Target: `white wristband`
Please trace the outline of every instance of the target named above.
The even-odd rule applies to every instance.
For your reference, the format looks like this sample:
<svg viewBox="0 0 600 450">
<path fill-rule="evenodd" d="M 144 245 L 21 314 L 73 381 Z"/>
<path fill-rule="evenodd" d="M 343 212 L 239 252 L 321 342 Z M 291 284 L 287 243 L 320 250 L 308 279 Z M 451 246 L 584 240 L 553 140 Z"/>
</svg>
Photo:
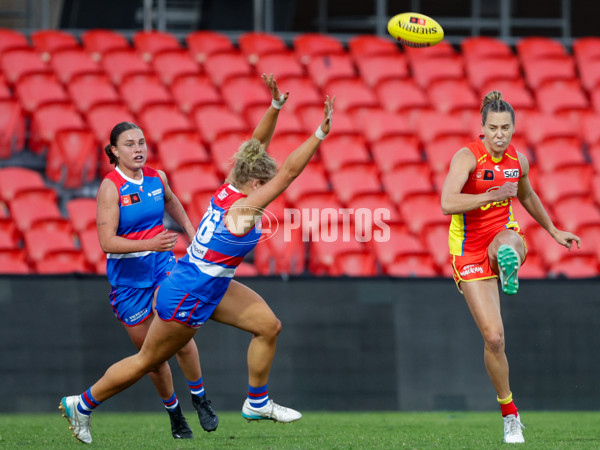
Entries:
<svg viewBox="0 0 600 450">
<path fill-rule="evenodd" d="M 276 109 L 280 110 L 284 104 L 287 100 L 287 98 L 286 97 L 282 95 L 280 99 L 281 100 L 278 100 L 272 99 L 272 101 L 271 105 Z"/>
<path fill-rule="evenodd" d="M 320 140 L 324 140 L 327 135 L 322 130 L 321 126 L 320 125 L 316 131 L 315 131 L 314 135 Z"/>
</svg>

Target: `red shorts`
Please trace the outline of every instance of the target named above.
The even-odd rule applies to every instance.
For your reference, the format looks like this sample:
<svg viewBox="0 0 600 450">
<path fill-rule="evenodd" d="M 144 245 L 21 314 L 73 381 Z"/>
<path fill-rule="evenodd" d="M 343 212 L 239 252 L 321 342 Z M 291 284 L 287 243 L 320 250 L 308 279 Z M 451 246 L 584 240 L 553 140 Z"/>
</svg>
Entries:
<svg viewBox="0 0 600 450">
<path fill-rule="evenodd" d="M 463 293 L 458 284 L 462 281 L 466 282 L 493 278 L 497 278 L 498 274 L 493 271 L 489 263 L 488 252 L 487 248 L 480 252 L 473 252 L 463 255 L 452 255 L 453 277 L 457 286 L 458 290 Z M 526 261 L 527 247 L 526 242 L 522 233 L 515 230 L 521 238 L 525 247 L 525 258 L 521 265 Z"/>
</svg>

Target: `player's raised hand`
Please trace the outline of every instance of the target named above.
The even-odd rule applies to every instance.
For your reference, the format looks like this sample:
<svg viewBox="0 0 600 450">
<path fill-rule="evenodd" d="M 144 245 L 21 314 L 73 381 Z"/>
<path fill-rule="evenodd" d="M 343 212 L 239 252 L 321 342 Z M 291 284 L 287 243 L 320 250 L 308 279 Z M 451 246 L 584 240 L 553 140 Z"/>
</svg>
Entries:
<svg viewBox="0 0 600 450">
<path fill-rule="evenodd" d="M 332 123 L 332 117 L 334 109 L 335 96 L 330 99 L 330 97 L 326 95 L 324 110 L 324 117 L 322 122 L 320 126 L 322 132 L 327 135 L 331 129 Z"/>
<path fill-rule="evenodd" d="M 287 99 L 289 95 L 289 90 L 284 95 L 280 92 L 275 79 L 272 73 L 267 76 L 264 72 L 261 76 L 267 86 L 271 91 L 273 100 L 283 105 Z"/>
</svg>

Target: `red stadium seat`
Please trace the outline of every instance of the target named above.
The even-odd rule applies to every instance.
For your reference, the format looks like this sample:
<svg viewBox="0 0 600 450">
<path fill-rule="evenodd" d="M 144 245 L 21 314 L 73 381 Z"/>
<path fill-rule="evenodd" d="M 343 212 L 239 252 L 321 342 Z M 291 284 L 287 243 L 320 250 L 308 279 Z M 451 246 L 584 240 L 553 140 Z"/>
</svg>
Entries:
<svg viewBox="0 0 600 450">
<path fill-rule="evenodd" d="M 303 196 L 297 200 L 293 206 L 296 209 L 301 211 L 302 215 L 302 228 L 305 236 L 310 236 L 311 233 L 317 233 L 320 225 L 323 222 L 327 223 L 333 220 L 337 222 L 337 218 L 334 219 L 326 215 L 324 211 L 329 210 L 339 211 L 343 207 L 339 200 L 334 192 L 318 193 Z"/>
<path fill-rule="evenodd" d="M 38 261 L 35 265 L 36 273 L 41 274 L 56 274 L 79 273 L 86 273 L 90 271 L 85 261 L 84 255 L 78 250 L 49 252 L 43 260 Z"/>
<path fill-rule="evenodd" d="M 198 163 L 186 165 L 173 170 L 169 177 L 171 186 L 174 193 L 184 205 L 188 205 L 192 200 L 192 196 L 194 192 L 210 190 L 215 191 L 221 185 L 221 181 L 216 174 L 215 170 L 211 164 L 203 163 Z"/>
<path fill-rule="evenodd" d="M 506 80 L 513 81 L 522 79 L 519 63 L 517 58 L 511 54 L 503 56 L 480 57 L 466 60 L 466 68 L 469 80 L 472 86 L 478 90 L 484 85 L 502 80 Z"/>
<path fill-rule="evenodd" d="M 174 79 L 170 87 L 172 95 L 181 110 L 187 113 L 191 112 L 196 106 L 221 104 L 223 101 L 219 92 L 212 83 L 209 78 L 203 75 L 183 75 Z"/>
<path fill-rule="evenodd" d="M 451 261 L 448 242 L 449 238 L 449 226 L 446 224 L 434 224 L 424 228 L 420 234 L 422 240 L 427 250 L 432 257 L 434 262 L 440 273 L 451 273 L 450 265 Z"/>
<path fill-rule="evenodd" d="M 66 203 L 66 208 L 72 228 L 78 233 L 80 234 L 84 231 L 90 229 L 96 232 L 96 209 L 97 207 L 95 198 L 73 198 Z"/>
<path fill-rule="evenodd" d="M 259 273 L 256 267 L 252 264 L 248 262 L 244 261 L 243 260 L 237 268 L 235 274 L 238 277 L 254 277 L 259 275 Z"/>
<path fill-rule="evenodd" d="M 581 141 L 577 138 L 555 138 L 543 141 L 543 143 L 534 146 L 534 151 L 537 161 L 536 167 L 543 172 L 551 172 L 559 168 L 567 166 L 585 166 L 587 162 L 583 153 Z"/>
<path fill-rule="evenodd" d="M 510 46 L 504 41 L 498 38 L 486 36 L 473 36 L 462 39 L 460 45 L 462 56 L 468 64 L 474 61 L 489 58 L 501 58 L 514 56 Z"/>
<path fill-rule="evenodd" d="M 326 193 L 330 192 L 329 184 L 323 167 L 320 163 L 309 163 L 298 177 L 285 191 L 285 197 L 292 205 L 300 198 L 305 195 L 319 193 Z"/>
<path fill-rule="evenodd" d="M 417 234 L 426 226 L 434 224 L 449 224 L 451 218 L 442 214 L 441 209 L 441 201 L 438 193 L 418 193 L 406 197 L 400 205 L 398 205 L 402 216 L 410 231 Z"/>
<path fill-rule="evenodd" d="M 342 54 L 328 54 L 314 55 L 306 65 L 308 74 L 317 86 L 323 88 L 325 85 L 334 80 L 355 78 L 357 74 L 349 54 L 344 53 Z"/>
<path fill-rule="evenodd" d="M 419 59 L 417 62 L 411 61 L 411 67 L 414 81 L 420 86 L 425 89 L 429 87 L 433 81 L 452 79 L 453 80 L 461 80 L 465 79 L 464 69 L 462 59 L 458 56 L 451 57 L 446 57 Z"/>
<path fill-rule="evenodd" d="M 285 78 L 279 77 L 277 81 L 280 89 L 284 92 L 289 91 L 291 94 L 286 103 L 285 109 L 294 112 L 300 107 L 305 106 L 318 106 L 323 110 L 324 98 L 309 77 L 289 77 Z"/>
<path fill-rule="evenodd" d="M 276 162 L 278 167 L 282 167 L 281 166 L 290 153 L 300 146 L 308 137 L 303 133 L 299 133 L 293 134 L 289 133 L 283 135 L 277 134 L 272 138 L 267 150 L 267 151 Z M 314 163 L 318 158 L 313 158 Z"/>
<path fill-rule="evenodd" d="M 536 90 L 545 83 L 556 81 L 571 81 L 577 78 L 574 61 L 571 56 L 566 55 L 564 56 L 558 56 L 527 60 L 523 61 L 523 67 L 527 84 L 532 89 Z"/>
<path fill-rule="evenodd" d="M 317 235 L 313 234 L 309 246 L 309 255 L 308 266 L 311 273 L 317 275 L 326 275 L 331 274 L 334 269 L 335 260 L 336 256 L 350 252 L 366 252 L 366 247 L 356 239 L 354 227 L 350 224 L 342 224 L 334 222 L 327 224 L 322 222 Z"/>
<path fill-rule="evenodd" d="M 49 61 L 54 53 L 60 50 L 69 49 L 79 49 L 80 47 L 79 43 L 73 35 L 65 31 L 48 29 L 44 30 L 39 30 L 32 32 L 30 36 L 33 48 L 40 54 L 45 61 Z"/>
<path fill-rule="evenodd" d="M 324 111 L 322 102 L 320 105 L 306 105 L 301 107 L 296 110 L 304 127 L 308 132 L 312 132 L 319 126 L 322 121 Z M 359 135 L 353 120 L 351 119 L 350 115 L 336 109 L 335 115 L 335 127 L 330 134 L 352 134 Z M 336 107 L 337 109 L 337 97 L 336 99 Z"/>
<path fill-rule="evenodd" d="M 21 151 L 24 147 L 25 141 L 25 118 L 21 107 L 18 101 L 10 99 L 0 99 L 0 158 L 9 158 L 13 152 Z"/>
<path fill-rule="evenodd" d="M 89 228 L 80 232 L 79 235 L 79 240 L 82 252 L 86 260 L 90 267 L 96 267 L 101 264 L 105 264 L 105 254 L 100 245 L 96 229 Z M 179 238 L 178 243 L 183 240 L 183 238 Z"/>
<path fill-rule="evenodd" d="M 69 98 L 62 86 L 53 74 L 47 73 L 34 73 L 22 77 L 15 85 L 15 93 L 25 113 L 29 116 L 37 109 L 44 104 L 59 102 L 68 102 Z"/>
<path fill-rule="evenodd" d="M 348 48 L 349 52 L 355 61 L 357 61 L 364 57 L 367 57 L 383 55 L 395 55 L 400 54 L 398 45 L 386 38 L 379 36 L 367 34 L 352 37 L 348 41 Z"/>
<path fill-rule="evenodd" d="M 54 191 L 46 190 L 39 191 L 30 191 L 19 194 L 10 202 L 9 207 L 12 217 L 18 229 L 22 232 L 26 231 L 37 221 L 44 221 L 54 219 L 63 219 L 56 202 L 56 195 Z"/>
<path fill-rule="evenodd" d="M 367 107 L 379 108 L 379 103 L 377 98 L 369 87 L 359 78 L 351 78 L 347 79 L 341 79 L 332 81 L 322 88 L 322 91 L 331 97 L 334 95 L 336 96 L 335 107 L 341 111 L 348 111 L 354 108 Z"/>
<path fill-rule="evenodd" d="M 382 175 L 382 180 L 384 188 L 396 205 L 400 205 L 408 195 L 419 193 L 433 193 L 435 190 L 432 180 L 432 175 L 431 171 L 427 165 L 423 163 L 416 163 L 398 166 Z"/>
<path fill-rule="evenodd" d="M 234 132 L 228 133 L 222 133 L 213 140 L 209 147 L 209 150 L 212 162 L 215 167 L 223 176 L 227 175 L 233 166 L 233 162 L 232 158 L 239 147 L 244 141 L 250 139 L 251 134 L 246 132 Z"/>
<path fill-rule="evenodd" d="M 84 31 L 81 35 L 81 41 L 86 51 L 91 54 L 92 58 L 96 61 L 100 61 L 105 53 L 114 50 L 125 50 L 130 49 L 130 44 L 126 37 L 117 31 L 106 29 L 91 29 Z"/>
<path fill-rule="evenodd" d="M 26 252 L 21 249 L 0 249 L 0 274 L 21 274 L 25 275 L 30 273 L 31 271 L 27 263 Z"/>
<path fill-rule="evenodd" d="M 537 88 L 535 92 L 538 106 L 541 112 L 551 115 L 572 111 L 586 111 L 590 109 L 590 105 L 585 94 L 581 88 L 579 82 L 573 83 L 555 82 L 553 83 L 547 83 Z"/>
<path fill-rule="evenodd" d="M 410 77 L 406 60 L 404 56 L 398 52 L 394 54 L 377 55 L 361 58 L 356 62 L 360 76 L 369 87 L 374 87 L 383 81 L 393 79 L 404 79 Z"/>
<path fill-rule="evenodd" d="M 268 74 L 272 73 L 276 75 L 278 81 L 285 78 L 296 77 L 301 77 L 305 76 L 305 72 L 304 68 L 298 60 L 296 56 L 293 52 L 288 51 L 284 53 L 263 54 L 256 63 L 256 73 L 261 74 L 263 73 Z M 284 93 L 287 89 L 279 82 L 278 82 L 280 88 Z M 294 95 L 298 95 L 294 90 Z"/>
<path fill-rule="evenodd" d="M 369 277 L 377 276 L 376 258 L 372 253 L 364 251 L 365 252 L 350 252 L 334 255 L 334 262 L 329 272 L 331 276 Z"/>
<path fill-rule="evenodd" d="M 39 230 L 29 230 L 24 232 L 24 238 L 25 246 L 27 250 L 28 256 L 33 263 L 36 263 L 44 259 L 47 254 L 52 251 L 77 250 L 72 234 L 61 231 Z"/>
<path fill-rule="evenodd" d="M 105 75 L 91 75 L 79 76 L 74 79 L 66 86 L 70 97 L 80 113 L 85 113 L 94 106 L 103 103 L 121 103 L 121 98 L 112 84 Z"/>
<path fill-rule="evenodd" d="M 73 49 L 66 49 L 55 52 L 51 58 L 50 65 L 60 81 L 66 86 L 77 76 L 85 74 L 102 74 L 103 70 L 100 66 L 88 53 L 81 49 L 77 48 Z"/>
<path fill-rule="evenodd" d="M 221 53 L 233 52 L 235 49 L 233 44 L 229 38 L 225 35 L 214 31 L 204 30 L 188 33 L 186 36 L 187 47 L 192 55 L 199 63 L 203 64 L 210 55 Z"/>
<path fill-rule="evenodd" d="M 505 100 L 510 103 L 513 108 L 518 119 L 521 113 L 535 109 L 536 105 L 535 101 L 531 93 L 525 86 L 522 80 L 498 80 L 485 83 L 479 90 L 479 96 L 482 98 L 493 89 L 501 92 Z M 519 119 L 516 123 L 520 123 Z"/>
<path fill-rule="evenodd" d="M 261 275 L 280 275 L 284 274 L 299 275 L 305 271 L 306 257 L 305 242 L 302 237 L 302 229 L 289 227 L 285 228 L 281 227 L 275 231 L 268 229 L 263 229 L 263 235 L 255 250 L 255 264 Z"/>
<path fill-rule="evenodd" d="M 536 36 L 534 37 L 530 37 L 522 38 L 516 45 L 517 54 L 518 54 L 522 61 L 551 57 L 559 57 L 567 55 L 567 51 L 561 42 L 557 40 L 545 37 L 540 37 Z"/>
<path fill-rule="evenodd" d="M 156 144 L 157 155 L 163 168 L 169 173 L 187 164 L 201 163 L 208 162 L 210 159 L 207 151 L 202 142 L 198 133 L 194 131 L 180 131 L 182 132 L 167 133 L 160 142 Z"/>
<path fill-rule="evenodd" d="M 17 49 L 21 49 L 28 48 L 29 44 L 25 35 L 22 33 L 16 30 L 5 28 L 0 28 L 0 58 L 2 53 L 8 50 Z"/>
<path fill-rule="evenodd" d="M 526 260 L 520 268 L 519 271 L 519 278 L 524 279 L 542 279 L 547 277 L 547 272 L 545 267 L 541 259 L 538 255 L 534 254 L 527 254 Z"/>
<path fill-rule="evenodd" d="M 165 85 L 170 86 L 177 77 L 188 76 L 190 75 L 197 76 L 201 74 L 201 69 L 199 65 L 187 51 L 183 50 L 172 50 L 170 51 L 165 51 L 154 55 L 152 61 L 152 65 L 155 71 L 159 76 L 161 80 Z"/>
<path fill-rule="evenodd" d="M 341 42 L 335 38 L 326 34 L 314 33 L 307 33 L 296 36 L 294 39 L 293 44 L 294 50 L 304 65 L 308 64 L 312 58 L 321 55 L 344 54 L 345 50 Z"/>
<path fill-rule="evenodd" d="M 190 220 L 195 227 L 197 227 L 206 212 L 212 198 L 215 192 L 216 188 L 214 188 L 207 190 L 201 190 L 193 192 L 191 196 L 191 202 L 185 205 L 187 214 Z M 185 238 L 185 239 L 187 243 L 187 238 Z"/>
<path fill-rule="evenodd" d="M 577 230 L 577 234 L 581 239 L 583 247 L 584 248 L 591 251 L 595 254 L 596 258 L 600 260 L 600 225 L 596 224 L 592 224 L 590 225 L 581 227 Z"/>
<path fill-rule="evenodd" d="M 431 104 L 435 106 L 438 111 L 448 114 L 452 114 L 463 111 L 479 111 L 480 102 L 474 92 L 466 80 L 444 80 L 431 83 L 427 90 Z"/>
<path fill-rule="evenodd" d="M 574 125 L 567 121 L 553 115 L 537 113 L 538 114 L 528 114 L 523 121 L 518 122 L 520 126 L 524 126 L 527 139 L 530 144 L 535 145 L 542 143 L 546 140 L 558 138 L 568 138 L 577 139 L 578 131 Z"/>
<path fill-rule="evenodd" d="M 9 218 L 0 218 L 0 251 L 2 250 L 19 249 L 19 233 L 13 221 Z"/>
<path fill-rule="evenodd" d="M 250 64 L 255 65 L 264 56 L 276 53 L 283 53 L 289 51 L 284 41 L 278 35 L 252 31 L 241 34 L 238 39 L 238 46 L 240 50 L 248 60 Z M 279 72 L 271 72 L 275 74 Z"/>
<path fill-rule="evenodd" d="M 0 60 L 0 67 L 5 79 L 9 85 L 13 85 L 22 77 L 27 74 L 43 72 L 51 72 L 51 69 L 46 62 L 43 61 L 38 53 L 31 49 L 15 49 L 2 52 Z"/>
<path fill-rule="evenodd" d="M 30 148 L 35 152 L 39 153 L 52 142 L 55 140 L 57 132 L 64 129 L 85 129 L 87 126 L 73 105 L 69 103 L 51 103 L 37 108 L 32 117 L 30 132 Z"/>
<path fill-rule="evenodd" d="M 356 127 L 367 140 L 371 144 L 384 138 L 398 135 L 405 136 L 412 135 L 414 131 L 407 122 L 397 115 L 389 111 L 377 108 L 356 108 L 352 114 Z"/>
<path fill-rule="evenodd" d="M 164 31 L 154 30 L 144 30 L 142 31 L 138 31 L 133 34 L 132 39 L 135 48 L 142 56 L 144 60 L 150 62 L 156 54 L 164 51 L 177 50 L 181 49 L 181 46 L 177 38 L 172 34 Z"/>
<path fill-rule="evenodd" d="M 11 202 L 20 192 L 25 191 L 46 189 L 45 183 L 40 173 L 31 169 L 23 167 L 5 167 L 0 169 L 0 201 L 7 203 Z"/>
<path fill-rule="evenodd" d="M 226 79 L 233 77 L 252 75 L 253 73 L 251 67 L 241 53 L 220 53 L 209 56 L 203 65 L 205 73 L 207 74 L 215 86 L 220 87 Z"/>
<path fill-rule="evenodd" d="M 194 131 L 195 129 L 190 119 L 174 104 L 152 104 L 145 107 L 138 115 L 138 119 L 146 137 L 151 143 L 156 144 L 162 140 L 166 133 L 178 131 Z"/>
<path fill-rule="evenodd" d="M 471 136 L 472 132 L 471 127 L 466 123 L 457 115 L 449 115 L 436 111 L 427 111 L 418 116 L 416 124 L 416 131 L 419 137 L 425 146 L 434 140 L 442 136 L 446 137 L 449 136 Z"/>
<path fill-rule="evenodd" d="M 379 172 L 374 164 L 355 164 L 345 166 L 330 174 L 330 178 L 332 186 L 338 197 L 344 203 L 349 202 L 354 196 L 365 194 L 382 192 L 379 176 Z"/>
<path fill-rule="evenodd" d="M 553 205 L 553 209 L 558 220 L 565 230 L 574 231 L 583 226 L 600 224 L 600 211 L 591 198 L 572 197 L 560 200 Z"/>
<path fill-rule="evenodd" d="M 397 166 L 405 164 L 418 163 L 422 161 L 420 145 L 417 137 L 413 135 L 399 135 L 386 137 L 371 144 L 371 154 L 381 173 L 383 174 L 393 169 Z"/>
<path fill-rule="evenodd" d="M 591 92 L 600 86 L 600 56 L 599 59 L 594 59 L 582 61 L 578 64 L 579 75 L 582 85 L 588 92 Z"/>
<path fill-rule="evenodd" d="M 403 224 L 389 224 L 389 236 L 384 236 L 380 239 L 370 241 L 369 245 L 372 249 L 382 267 L 386 267 L 395 262 L 396 258 L 400 256 L 407 255 L 427 254 L 427 250 L 423 246 L 417 237 L 410 233 Z"/>
<path fill-rule="evenodd" d="M 136 121 L 133 115 L 125 105 L 108 103 L 109 104 L 98 104 L 90 108 L 86 114 L 87 121 L 102 149 L 110 143 L 110 132 L 115 125 L 121 122 L 134 122 Z"/>
<path fill-rule="evenodd" d="M 294 134 L 315 132 L 312 130 L 305 130 L 304 126 L 297 115 L 292 112 L 285 107 L 280 112 L 277 120 L 276 131 L 277 134 L 286 134 L 290 133 Z M 262 103 L 247 107 L 244 112 L 244 116 L 247 124 L 251 127 L 255 127 L 263 117 L 270 103 L 268 101 Z"/>
<path fill-rule="evenodd" d="M 540 173 L 538 180 L 543 189 L 538 192 L 538 195 L 543 198 L 544 203 L 552 204 L 561 199 L 577 196 L 588 196 L 592 189 L 593 166 L 587 165 L 583 165 L 558 167 L 553 171 Z"/>
<path fill-rule="evenodd" d="M 370 163 L 370 155 L 365 140 L 362 136 L 334 134 L 320 144 L 319 151 L 320 157 L 323 164 L 329 173 L 333 173 L 345 165 L 357 163 Z"/>
<path fill-rule="evenodd" d="M 355 225 L 357 228 L 362 227 L 368 227 L 374 232 L 381 229 L 381 223 L 401 223 L 402 219 L 397 208 L 392 201 L 389 194 L 384 192 L 356 196 L 346 203 L 346 207 L 354 211 Z M 360 219 L 364 223 L 359 223 L 358 214 L 364 212 Z"/>
<path fill-rule="evenodd" d="M 265 112 L 268 107 L 271 99 L 271 93 L 262 80 L 255 76 L 249 76 L 232 78 L 224 81 L 221 87 L 222 97 L 231 110 L 238 114 L 242 113 L 247 108 L 255 105 L 259 105 L 263 106 Z"/>
<path fill-rule="evenodd" d="M 119 87 L 120 94 L 124 102 L 134 114 L 138 114 L 147 106 L 156 103 L 167 103 L 173 100 L 171 94 L 155 75 L 147 74 L 139 74 L 126 77 L 121 83 Z"/>
<path fill-rule="evenodd" d="M 153 74 L 151 66 L 133 49 L 117 49 L 106 52 L 102 57 L 101 64 L 105 72 L 116 86 L 119 86 L 125 77 L 129 75 L 140 74 Z"/>
<path fill-rule="evenodd" d="M 600 37 L 594 36 L 589 36 L 585 37 L 580 37 L 573 40 L 572 47 L 574 56 L 577 61 L 581 70 L 581 65 L 588 61 L 591 61 L 600 58 Z"/>
<path fill-rule="evenodd" d="M 403 46 L 404 53 L 412 64 L 417 61 L 435 58 L 442 58 L 455 56 L 458 54 L 450 42 L 444 40 L 434 46 L 429 47 L 419 48 Z"/>
<path fill-rule="evenodd" d="M 249 133 L 248 127 L 242 118 L 223 105 L 207 105 L 196 107 L 193 112 L 192 116 L 198 129 L 199 129 L 205 142 L 211 143 L 221 134 L 234 132 Z M 248 138 L 252 135 L 250 131 Z"/>
<path fill-rule="evenodd" d="M 438 273 L 432 258 L 429 254 L 412 254 L 410 255 L 399 256 L 395 262 L 384 268 L 385 273 L 390 276 L 397 277 L 409 277 L 430 278 L 437 277 Z"/>
<path fill-rule="evenodd" d="M 463 135 L 440 135 L 431 141 L 424 144 L 423 151 L 426 157 L 427 163 L 431 170 L 437 174 L 446 174 L 449 168 L 450 163 L 456 152 L 467 145 L 470 141 L 474 140 L 474 137 L 470 135 L 465 134 Z"/>
<path fill-rule="evenodd" d="M 420 88 L 411 78 L 406 80 L 390 80 L 382 82 L 375 88 L 376 95 L 383 108 L 393 112 L 404 113 L 411 110 L 422 110 L 432 108 L 425 91 Z"/>
<path fill-rule="evenodd" d="M 594 278 L 600 276 L 600 271 L 597 258 L 592 254 L 582 254 L 575 253 L 571 254 L 567 254 L 561 258 L 561 260 L 550 266 L 549 273 L 555 276 L 563 276 L 570 279 L 587 278 Z"/>
<path fill-rule="evenodd" d="M 525 233 L 526 239 L 528 231 L 533 228 L 539 227 L 539 224 L 533 218 L 525 209 L 522 205 L 517 199 L 513 199 L 512 204 L 512 208 L 513 212 L 514 220 L 518 222 L 520 229 Z M 551 205 L 546 203 L 544 206 L 547 212 L 552 216 L 551 211 Z"/>
<path fill-rule="evenodd" d="M 65 130 L 56 131 L 55 138 L 50 144 L 47 156 L 46 175 L 49 180 L 59 184 L 64 188 L 80 188 L 82 185 L 93 182 L 97 177 L 97 172 L 99 160 L 99 153 L 95 138 L 92 132 L 88 130 Z"/>
</svg>

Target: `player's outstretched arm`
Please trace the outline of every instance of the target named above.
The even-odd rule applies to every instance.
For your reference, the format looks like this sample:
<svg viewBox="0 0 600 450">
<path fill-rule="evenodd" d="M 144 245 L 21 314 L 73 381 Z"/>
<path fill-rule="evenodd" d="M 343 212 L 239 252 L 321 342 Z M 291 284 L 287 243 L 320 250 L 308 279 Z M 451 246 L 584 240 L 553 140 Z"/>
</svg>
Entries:
<svg viewBox="0 0 600 450">
<path fill-rule="evenodd" d="M 272 96 L 271 104 L 255 129 L 252 137 L 258 139 L 265 148 L 267 148 L 274 132 L 280 110 L 283 106 L 289 95 L 289 91 L 284 94 L 280 92 L 273 74 L 267 75 L 263 73 L 261 77 L 269 89 L 270 89 Z"/>
</svg>

